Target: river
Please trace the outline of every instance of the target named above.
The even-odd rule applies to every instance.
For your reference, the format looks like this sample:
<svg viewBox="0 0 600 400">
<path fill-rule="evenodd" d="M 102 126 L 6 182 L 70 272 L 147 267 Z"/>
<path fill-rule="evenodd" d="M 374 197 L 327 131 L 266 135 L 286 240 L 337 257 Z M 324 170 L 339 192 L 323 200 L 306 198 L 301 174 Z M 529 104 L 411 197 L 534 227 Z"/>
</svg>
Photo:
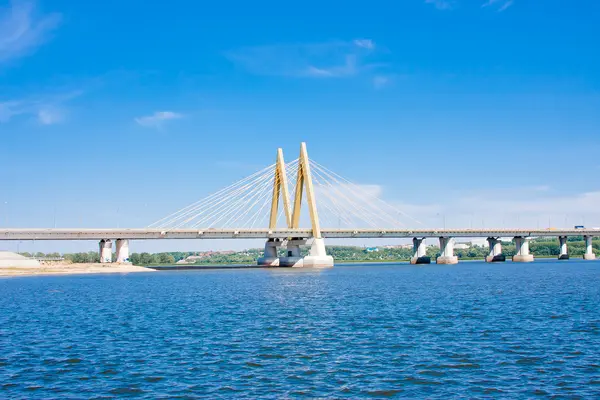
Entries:
<svg viewBox="0 0 600 400">
<path fill-rule="evenodd" d="M 531 264 L 465 262 L 452 266 L 412 266 L 405 264 L 337 266 L 327 270 L 240 269 L 230 270 L 186 271 L 108 275 L 30 277 L 0 279 L 0 398 L 94 398 L 124 396 L 143 398 L 303 398 L 381 398 L 392 397 L 429 398 L 467 397 L 471 398 L 577 396 L 588 398 L 600 397 L 600 262 L 542 260 Z"/>
</svg>

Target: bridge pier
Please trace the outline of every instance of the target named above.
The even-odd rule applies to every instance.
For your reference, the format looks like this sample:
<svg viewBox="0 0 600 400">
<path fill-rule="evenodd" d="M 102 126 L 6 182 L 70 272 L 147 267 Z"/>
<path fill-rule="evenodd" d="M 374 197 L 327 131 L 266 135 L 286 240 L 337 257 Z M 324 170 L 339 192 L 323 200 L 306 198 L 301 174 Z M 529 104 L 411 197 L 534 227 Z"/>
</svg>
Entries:
<svg viewBox="0 0 600 400">
<path fill-rule="evenodd" d="M 259 266 L 271 266 L 275 267 L 280 265 L 280 260 L 278 256 L 278 248 L 281 247 L 282 243 L 281 239 L 268 239 L 265 245 L 264 255 L 256 261 Z"/>
<path fill-rule="evenodd" d="M 425 238 L 413 238 L 413 256 L 410 261 L 411 264 L 431 264 L 431 258 L 426 256 L 426 251 Z"/>
<path fill-rule="evenodd" d="M 585 249 L 584 259 L 587 260 L 595 260 L 596 256 L 593 252 L 592 240 L 592 236 L 584 236 L 585 241 L 585 245 L 586 251 Z"/>
<path fill-rule="evenodd" d="M 103 263 L 111 263 L 112 261 L 112 241 L 109 239 L 102 239 L 99 243 L 99 248 L 100 262 Z"/>
<path fill-rule="evenodd" d="M 486 262 L 504 262 L 506 259 L 505 255 L 502 254 L 502 243 L 500 238 L 490 237 L 487 239 L 489 246 L 489 255 L 485 259 Z"/>
<path fill-rule="evenodd" d="M 534 256 L 530 254 L 529 247 L 529 238 L 525 237 L 515 237 L 514 239 L 517 253 L 512 257 L 512 262 L 534 262 Z"/>
<path fill-rule="evenodd" d="M 307 240 L 295 238 L 287 241 L 287 256 L 279 258 L 279 266 L 284 267 L 293 267 L 297 268 L 301 267 L 314 268 L 326 268 L 334 266 L 334 262 L 333 257 L 326 254 L 325 246 L 323 238 L 313 238 L 308 255 L 302 258 L 300 247 L 307 244 Z"/>
<path fill-rule="evenodd" d="M 560 253 L 558 257 L 559 260 L 567 260 L 569 259 L 568 250 L 567 240 L 567 236 L 559 236 L 560 249 Z"/>
<path fill-rule="evenodd" d="M 304 266 L 311 268 L 328 268 L 334 266 L 334 261 L 333 257 L 326 254 L 325 244 L 323 238 L 314 238 L 310 248 L 309 253 L 304 259 Z"/>
<path fill-rule="evenodd" d="M 439 264 L 458 264 L 458 257 L 454 255 L 454 239 L 450 237 L 440 237 L 439 239 L 440 243 L 440 247 L 441 255 L 437 258 L 436 263 Z"/>
<path fill-rule="evenodd" d="M 300 246 L 306 245 L 307 240 L 305 239 L 294 238 L 287 241 L 286 256 L 280 258 L 279 263 L 280 267 L 304 267 L 304 260 L 301 254 Z"/>
<path fill-rule="evenodd" d="M 130 263 L 129 256 L 130 252 L 129 251 L 129 240 L 125 239 L 117 239 L 116 242 L 116 262 L 119 263 Z"/>
</svg>

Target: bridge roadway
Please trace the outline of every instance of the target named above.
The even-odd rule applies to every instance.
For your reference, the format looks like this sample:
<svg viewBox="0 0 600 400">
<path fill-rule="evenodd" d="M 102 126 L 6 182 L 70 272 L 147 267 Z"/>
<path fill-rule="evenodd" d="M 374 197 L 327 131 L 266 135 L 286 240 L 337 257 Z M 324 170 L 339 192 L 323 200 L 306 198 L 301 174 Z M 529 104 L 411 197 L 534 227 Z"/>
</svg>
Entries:
<svg viewBox="0 0 600 400">
<path fill-rule="evenodd" d="M 9 229 L 0 229 L 0 240 L 92 240 L 115 239 L 145 240 L 164 239 L 231 239 L 308 238 L 312 237 L 312 229 L 209 229 L 201 230 L 179 229 L 167 230 L 143 228 L 139 229 L 82 229 L 50 228 L 35 228 L 29 229 L 11 228 Z M 396 229 L 322 229 L 322 238 L 432 238 L 447 237 L 451 238 L 500 237 L 527 237 L 588 236 L 600 237 L 600 230 L 594 229 L 427 229 L 423 230 L 411 229 L 400 230 Z"/>
</svg>

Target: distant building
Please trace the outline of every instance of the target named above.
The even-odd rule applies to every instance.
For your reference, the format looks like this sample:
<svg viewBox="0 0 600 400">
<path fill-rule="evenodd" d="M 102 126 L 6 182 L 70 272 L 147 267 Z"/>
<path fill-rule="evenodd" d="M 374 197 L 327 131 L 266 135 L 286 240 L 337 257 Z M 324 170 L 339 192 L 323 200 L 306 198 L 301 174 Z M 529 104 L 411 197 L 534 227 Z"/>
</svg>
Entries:
<svg viewBox="0 0 600 400">
<path fill-rule="evenodd" d="M 398 245 L 389 245 L 383 247 L 386 249 L 411 249 L 413 248 L 413 244 L 400 244 Z"/>
<path fill-rule="evenodd" d="M 193 263 L 197 261 L 209 258 L 216 255 L 231 255 L 237 253 L 234 251 L 229 250 L 225 251 L 214 251 L 196 252 L 195 255 L 188 256 L 184 261 L 183 263 Z"/>
</svg>

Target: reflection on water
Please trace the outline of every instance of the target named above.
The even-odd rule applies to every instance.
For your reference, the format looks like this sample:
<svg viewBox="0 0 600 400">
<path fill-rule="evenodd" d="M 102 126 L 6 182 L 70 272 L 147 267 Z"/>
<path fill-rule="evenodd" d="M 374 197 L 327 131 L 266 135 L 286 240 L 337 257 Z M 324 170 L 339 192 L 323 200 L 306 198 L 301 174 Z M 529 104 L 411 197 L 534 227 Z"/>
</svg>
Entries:
<svg viewBox="0 0 600 400">
<path fill-rule="evenodd" d="M 379 398 L 392 397 L 442 398 L 451 396 L 528 398 L 539 395 L 596 397 L 600 396 L 600 262 L 565 262 L 543 261 L 528 265 L 463 263 L 458 266 L 341 266 L 324 270 L 286 270 L 280 269 L 185 271 L 124 275 L 16 278 L 0 280 L 0 397 L 31 398 L 146 397 L 195 396 L 244 398 L 269 397 Z"/>
</svg>

